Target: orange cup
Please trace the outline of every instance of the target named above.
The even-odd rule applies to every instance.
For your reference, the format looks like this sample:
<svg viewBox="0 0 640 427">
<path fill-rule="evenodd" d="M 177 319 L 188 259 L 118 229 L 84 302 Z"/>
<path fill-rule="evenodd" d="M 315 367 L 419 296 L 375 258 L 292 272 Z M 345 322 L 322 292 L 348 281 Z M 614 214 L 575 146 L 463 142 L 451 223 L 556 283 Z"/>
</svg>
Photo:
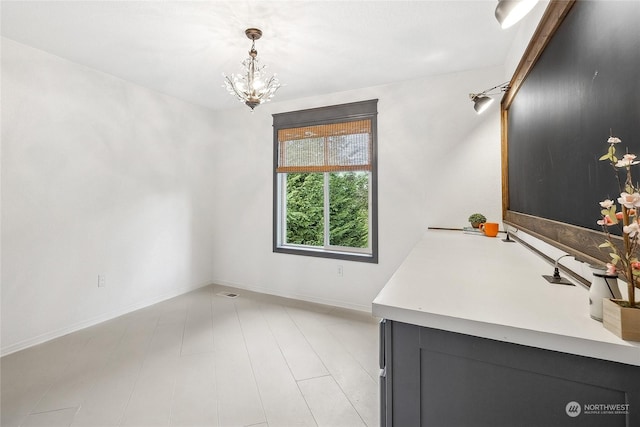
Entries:
<svg viewBox="0 0 640 427">
<path fill-rule="evenodd" d="M 493 223 L 485 222 L 487 223 L 482 223 L 479 225 L 479 229 L 483 231 L 486 236 L 491 237 L 496 237 L 498 233 L 498 223 Z"/>
</svg>

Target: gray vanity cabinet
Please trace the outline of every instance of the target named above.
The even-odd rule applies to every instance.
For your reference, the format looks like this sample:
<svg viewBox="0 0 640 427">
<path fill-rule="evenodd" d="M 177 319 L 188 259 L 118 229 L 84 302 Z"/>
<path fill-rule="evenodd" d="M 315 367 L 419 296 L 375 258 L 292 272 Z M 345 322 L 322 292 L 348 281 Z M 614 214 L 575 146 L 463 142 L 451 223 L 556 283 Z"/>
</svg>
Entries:
<svg viewBox="0 0 640 427">
<path fill-rule="evenodd" d="M 382 427 L 437 427 L 470 426 L 474 427 L 607 426 L 640 426 L 640 367 L 499 341 L 387 320 L 380 322 L 380 390 Z"/>
</svg>

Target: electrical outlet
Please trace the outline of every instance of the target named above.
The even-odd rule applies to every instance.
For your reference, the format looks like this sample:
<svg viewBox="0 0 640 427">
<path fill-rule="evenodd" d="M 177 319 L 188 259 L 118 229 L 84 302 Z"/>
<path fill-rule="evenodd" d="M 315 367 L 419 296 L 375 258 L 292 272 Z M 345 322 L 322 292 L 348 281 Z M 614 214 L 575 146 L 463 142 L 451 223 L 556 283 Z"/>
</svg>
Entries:
<svg viewBox="0 0 640 427">
<path fill-rule="evenodd" d="M 337 268 L 337 275 L 338 277 L 342 277 L 343 275 L 343 267 L 342 265 L 338 265 Z"/>
<path fill-rule="evenodd" d="M 99 288 L 107 286 L 106 285 L 106 276 L 103 274 L 99 274 L 98 277 L 98 286 Z"/>
</svg>

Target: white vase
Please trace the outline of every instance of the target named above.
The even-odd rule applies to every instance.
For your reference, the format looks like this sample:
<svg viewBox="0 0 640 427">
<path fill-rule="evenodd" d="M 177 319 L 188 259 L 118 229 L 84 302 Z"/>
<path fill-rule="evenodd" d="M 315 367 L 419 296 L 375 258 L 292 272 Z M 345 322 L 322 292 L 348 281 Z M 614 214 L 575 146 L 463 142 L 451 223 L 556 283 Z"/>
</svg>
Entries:
<svg viewBox="0 0 640 427">
<path fill-rule="evenodd" d="M 602 321 L 603 315 L 603 299 L 614 298 L 618 299 L 621 298 L 621 293 L 618 286 L 617 275 L 608 275 L 604 269 L 592 268 L 593 278 L 589 291 L 590 316 L 595 320 Z"/>
</svg>

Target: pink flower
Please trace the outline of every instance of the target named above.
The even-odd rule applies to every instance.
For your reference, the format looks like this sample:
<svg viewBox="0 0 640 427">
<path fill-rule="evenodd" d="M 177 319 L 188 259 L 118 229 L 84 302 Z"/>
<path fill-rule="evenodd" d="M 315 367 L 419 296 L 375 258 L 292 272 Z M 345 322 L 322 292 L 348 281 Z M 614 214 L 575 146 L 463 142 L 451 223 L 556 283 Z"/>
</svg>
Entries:
<svg viewBox="0 0 640 427">
<path fill-rule="evenodd" d="M 621 167 L 627 167 L 633 165 L 639 164 L 640 162 L 640 161 L 635 161 L 636 156 L 633 154 L 625 154 L 622 159 L 618 160 L 618 161 L 615 166 L 620 168 Z"/>
<path fill-rule="evenodd" d="M 612 144 L 620 143 L 622 141 L 617 137 L 613 137 L 612 135 L 607 141 L 607 143 Z"/>
<path fill-rule="evenodd" d="M 608 199 L 605 200 L 601 202 L 599 202 L 600 206 L 605 209 L 609 209 L 614 203 L 612 200 Z"/>
<path fill-rule="evenodd" d="M 634 209 L 628 209 L 628 211 L 627 212 L 629 217 L 635 216 L 636 214 L 636 210 Z M 616 216 L 617 219 L 621 221 L 623 218 L 623 213 L 621 212 L 616 212 L 615 216 Z"/>
<path fill-rule="evenodd" d="M 640 226 L 637 221 L 633 223 L 629 224 L 628 226 L 624 226 L 623 229 L 624 233 L 628 234 L 631 238 L 635 237 L 639 232 L 640 234 Z"/>
<path fill-rule="evenodd" d="M 640 270 L 640 262 L 636 261 L 637 262 L 632 262 L 631 265 L 632 269 L 636 270 Z"/>
<path fill-rule="evenodd" d="M 607 267 L 606 274 L 609 275 L 615 275 L 617 274 L 616 270 L 616 266 L 610 263 L 607 263 L 606 266 Z"/>
<path fill-rule="evenodd" d="M 640 195 L 638 192 L 632 193 L 634 194 L 629 194 L 625 192 L 622 192 L 620 197 L 617 199 L 619 203 L 623 205 L 627 208 L 630 209 L 634 207 L 640 207 Z"/>
<path fill-rule="evenodd" d="M 607 225 L 606 226 L 614 225 L 614 223 L 612 219 L 608 216 L 604 216 L 602 220 L 597 221 L 597 224 L 601 226 Z"/>
</svg>

